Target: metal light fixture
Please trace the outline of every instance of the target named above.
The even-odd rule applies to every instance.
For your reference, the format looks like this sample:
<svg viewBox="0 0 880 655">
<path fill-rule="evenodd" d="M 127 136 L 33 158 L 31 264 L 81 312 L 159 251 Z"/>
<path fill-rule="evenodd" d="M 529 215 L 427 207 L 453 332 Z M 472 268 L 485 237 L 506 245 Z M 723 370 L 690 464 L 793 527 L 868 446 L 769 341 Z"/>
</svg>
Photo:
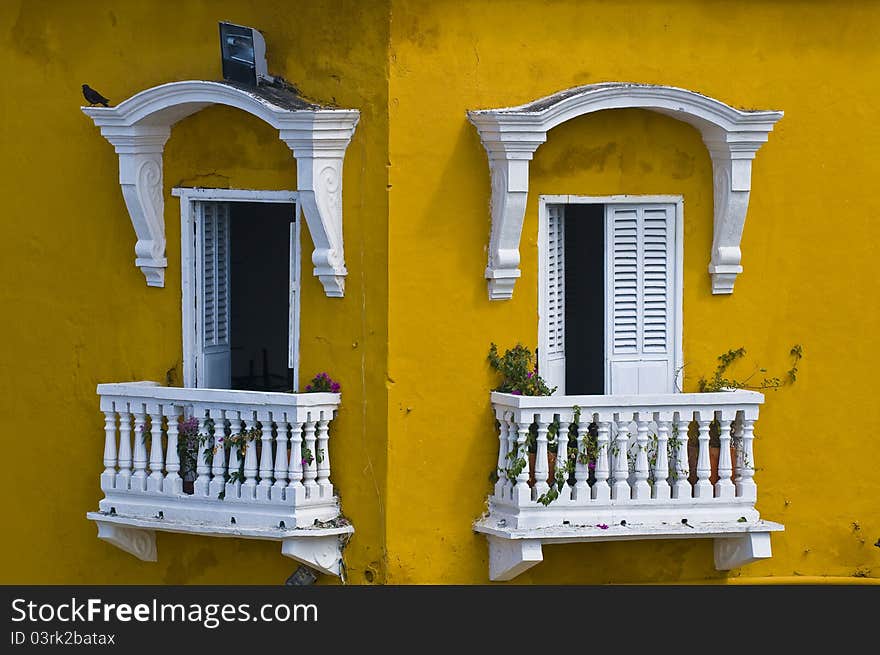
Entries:
<svg viewBox="0 0 880 655">
<path fill-rule="evenodd" d="M 286 581 L 284 585 L 293 586 L 305 586 L 313 584 L 317 580 L 318 574 L 312 569 L 304 565 L 300 565 Z"/>
<path fill-rule="evenodd" d="M 219 25 L 223 78 L 227 80 L 256 86 L 262 82 L 271 82 L 275 79 L 268 74 L 266 55 L 266 47 L 264 38 L 258 30 L 249 27 L 221 21 Z"/>
</svg>

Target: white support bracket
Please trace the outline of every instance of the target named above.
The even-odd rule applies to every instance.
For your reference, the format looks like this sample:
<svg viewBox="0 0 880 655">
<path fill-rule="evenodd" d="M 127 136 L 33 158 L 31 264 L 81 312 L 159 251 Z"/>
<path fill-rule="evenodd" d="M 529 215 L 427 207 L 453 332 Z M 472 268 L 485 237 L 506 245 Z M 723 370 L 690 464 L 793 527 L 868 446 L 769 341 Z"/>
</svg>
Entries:
<svg viewBox="0 0 880 655">
<path fill-rule="evenodd" d="M 182 119 L 210 105 L 217 104 L 235 107 L 254 115 L 278 129 L 280 137 L 291 149 L 297 161 L 297 183 L 305 217 L 315 248 L 312 257 L 314 273 L 320 280 L 328 297 L 343 297 L 346 272 L 344 257 L 342 218 L 342 179 L 344 155 L 359 119 L 359 111 L 323 107 L 307 102 L 288 89 L 273 87 L 245 87 L 228 82 L 182 81 L 162 85 L 142 91 L 114 107 L 83 107 L 82 111 L 93 120 L 103 136 L 114 146 L 119 157 L 120 183 L 130 218 L 137 236 L 135 264 L 143 271 L 149 286 L 163 287 L 166 267 L 164 209 L 163 150 L 173 125 Z"/>
<path fill-rule="evenodd" d="M 713 294 L 731 294 L 737 274 L 742 272 L 740 246 L 751 186 L 751 161 L 783 113 L 779 111 L 743 111 L 698 93 L 674 87 L 613 82 L 576 87 L 517 107 L 469 111 L 468 118 L 476 127 L 489 158 L 492 185 L 491 208 L 492 225 L 486 274 L 490 299 L 510 299 L 519 270 L 519 246 L 528 191 L 528 162 L 539 145 L 545 141 L 549 130 L 562 123 L 582 115 L 607 109 L 640 108 L 659 112 L 690 124 L 700 130 L 712 158 L 714 171 L 714 235 L 709 267 Z"/>
<path fill-rule="evenodd" d="M 156 536 L 154 530 L 131 527 L 114 522 L 96 520 L 98 531 L 98 538 L 108 542 L 143 561 L 156 562 L 157 558 Z"/>
<path fill-rule="evenodd" d="M 512 298 L 515 281 L 521 275 L 519 246 L 528 195 L 529 163 L 535 151 L 546 139 L 546 132 L 517 132 L 516 137 L 508 136 L 505 140 L 485 142 L 489 158 L 492 190 L 491 201 L 491 230 L 488 265 L 485 274 L 488 281 L 490 300 Z"/>
<path fill-rule="evenodd" d="M 102 134 L 114 147 L 119 159 L 119 180 L 128 212 L 137 237 L 135 248 L 135 263 L 145 275 L 148 286 L 164 287 L 164 277 L 167 260 L 165 256 L 166 241 L 165 237 L 162 152 L 170 134 L 170 127 L 158 127 L 146 125 L 136 125 L 125 127 L 102 127 Z"/>
<path fill-rule="evenodd" d="M 731 570 L 772 556 L 770 537 L 769 532 L 749 533 L 731 538 L 714 538 L 714 558 L 715 568 L 720 571 Z"/>
<path fill-rule="evenodd" d="M 340 577 L 342 573 L 342 559 L 343 537 L 336 535 L 314 537 L 297 537 L 282 539 L 282 555 L 291 558 L 325 574 Z"/>
<path fill-rule="evenodd" d="M 493 536 L 488 536 L 489 554 L 489 579 L 493 581 L 508 581 L 543 561 L 542 541 L 538 539 L 511 540 Z"/>
</svg>

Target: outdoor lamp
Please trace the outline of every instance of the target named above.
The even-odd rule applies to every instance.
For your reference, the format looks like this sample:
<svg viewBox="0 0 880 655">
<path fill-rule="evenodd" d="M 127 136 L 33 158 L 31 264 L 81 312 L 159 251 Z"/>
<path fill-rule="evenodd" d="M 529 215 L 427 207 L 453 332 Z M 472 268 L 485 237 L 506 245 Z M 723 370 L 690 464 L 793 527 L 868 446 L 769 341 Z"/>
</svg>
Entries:
<svg viewBox="0 0 880 655">
<path fill-rule="evenodd" d="M 219 22 L 223 79 L 243 83 L 255 86 L 264 81 L 271 82 L 275 79 L 268 74 L 266 55 L 266 47 L 264 38 L 258 30 L 248 27 L 226 22 Z"/>
</svg>

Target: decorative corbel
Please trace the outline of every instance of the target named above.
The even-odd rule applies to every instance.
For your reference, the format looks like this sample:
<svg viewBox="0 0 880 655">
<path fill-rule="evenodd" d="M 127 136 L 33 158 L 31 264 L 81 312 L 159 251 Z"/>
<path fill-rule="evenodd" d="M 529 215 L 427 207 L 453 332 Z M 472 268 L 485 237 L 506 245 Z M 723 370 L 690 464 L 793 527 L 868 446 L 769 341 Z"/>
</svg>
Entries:
<svg viewBox="0 0 880 655">
<path fill-rule="evenodd" d="M 101 133 L 114 147 L 119 157 L 119 179 L 123 196 L 137 239 L 135 247 L 135 263 L 144 273 L 148 286 L 164 288 L 164 277 L 167 261 L 165 254 L 166 241 L 165 236 L 163 182 L 163 149 L 170 135 L 170 127 L 136 126 L 126 127 L 101 127 Z"/>
<path fill-rule="evenodd" d="M 707 129 L 704 133 L 704 141 L 709 151 L 713 165 L 714 206 L 713 229 L 713 241 L 709 266 L 713 294 L 732 294 L 737 275 L 743 271 L 740 246 L 750 197 L 752 162 L 757 151 L 767 139 L 767 132 L 727 132 Z"/>
<path fill-rule="evenodd" d="M 485 272 L 490 300 L 506 300 L 512 297 L 515 281 L 521 276 L 519 248 L 528 194 L 529 180 L 529 163 L 536 149 L 546 141 L 546 132 L 531 130 L 504 133 L 495 125 L 493 130 L 490 117 L 472 112 L 470 119 L 480 130 L 481 140 L 487 152 L 491 177 L 491 228 L 487 267 Z"/>
<path fill-rule="evenodd" d="M 343 297 L 345 278 L 347 274 L 344 257 L 342 215 L 342 180 L 344 156 L 358 120 L 356 111 L 341 121 L 337 111 L 323 117 L 318 111 L 311 126 L 307 128 L 296 127 L 280 129 L 280 137 L 291 149 L 297 164 L 297 183 L 300 202 L 315 248 L 312 254 L 313 274 L 319 278 L 328 297 Z"/>
</svg>

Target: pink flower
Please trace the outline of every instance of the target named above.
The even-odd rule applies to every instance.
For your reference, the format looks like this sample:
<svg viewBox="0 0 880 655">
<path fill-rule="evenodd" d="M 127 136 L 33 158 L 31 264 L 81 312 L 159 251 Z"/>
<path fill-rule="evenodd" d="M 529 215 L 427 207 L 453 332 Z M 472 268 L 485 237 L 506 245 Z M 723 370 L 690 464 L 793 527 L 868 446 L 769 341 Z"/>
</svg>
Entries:
<svg viewBox="0 0 880 655">
<path fill-rule="evenodd" d="M 600 523 L 601 524 L 596 524 L 596 527 L 601 528 L 599 529 L 605 530 L 609 528 L 610 527 L 606 524 Z"/>
<path fill-rule="evenodd" d="M 588 467 L 590 470 L 594 470 L 596 466 L 596 463 L 592 461 L 591 460 L 588 464 Z"/>
</svg>

